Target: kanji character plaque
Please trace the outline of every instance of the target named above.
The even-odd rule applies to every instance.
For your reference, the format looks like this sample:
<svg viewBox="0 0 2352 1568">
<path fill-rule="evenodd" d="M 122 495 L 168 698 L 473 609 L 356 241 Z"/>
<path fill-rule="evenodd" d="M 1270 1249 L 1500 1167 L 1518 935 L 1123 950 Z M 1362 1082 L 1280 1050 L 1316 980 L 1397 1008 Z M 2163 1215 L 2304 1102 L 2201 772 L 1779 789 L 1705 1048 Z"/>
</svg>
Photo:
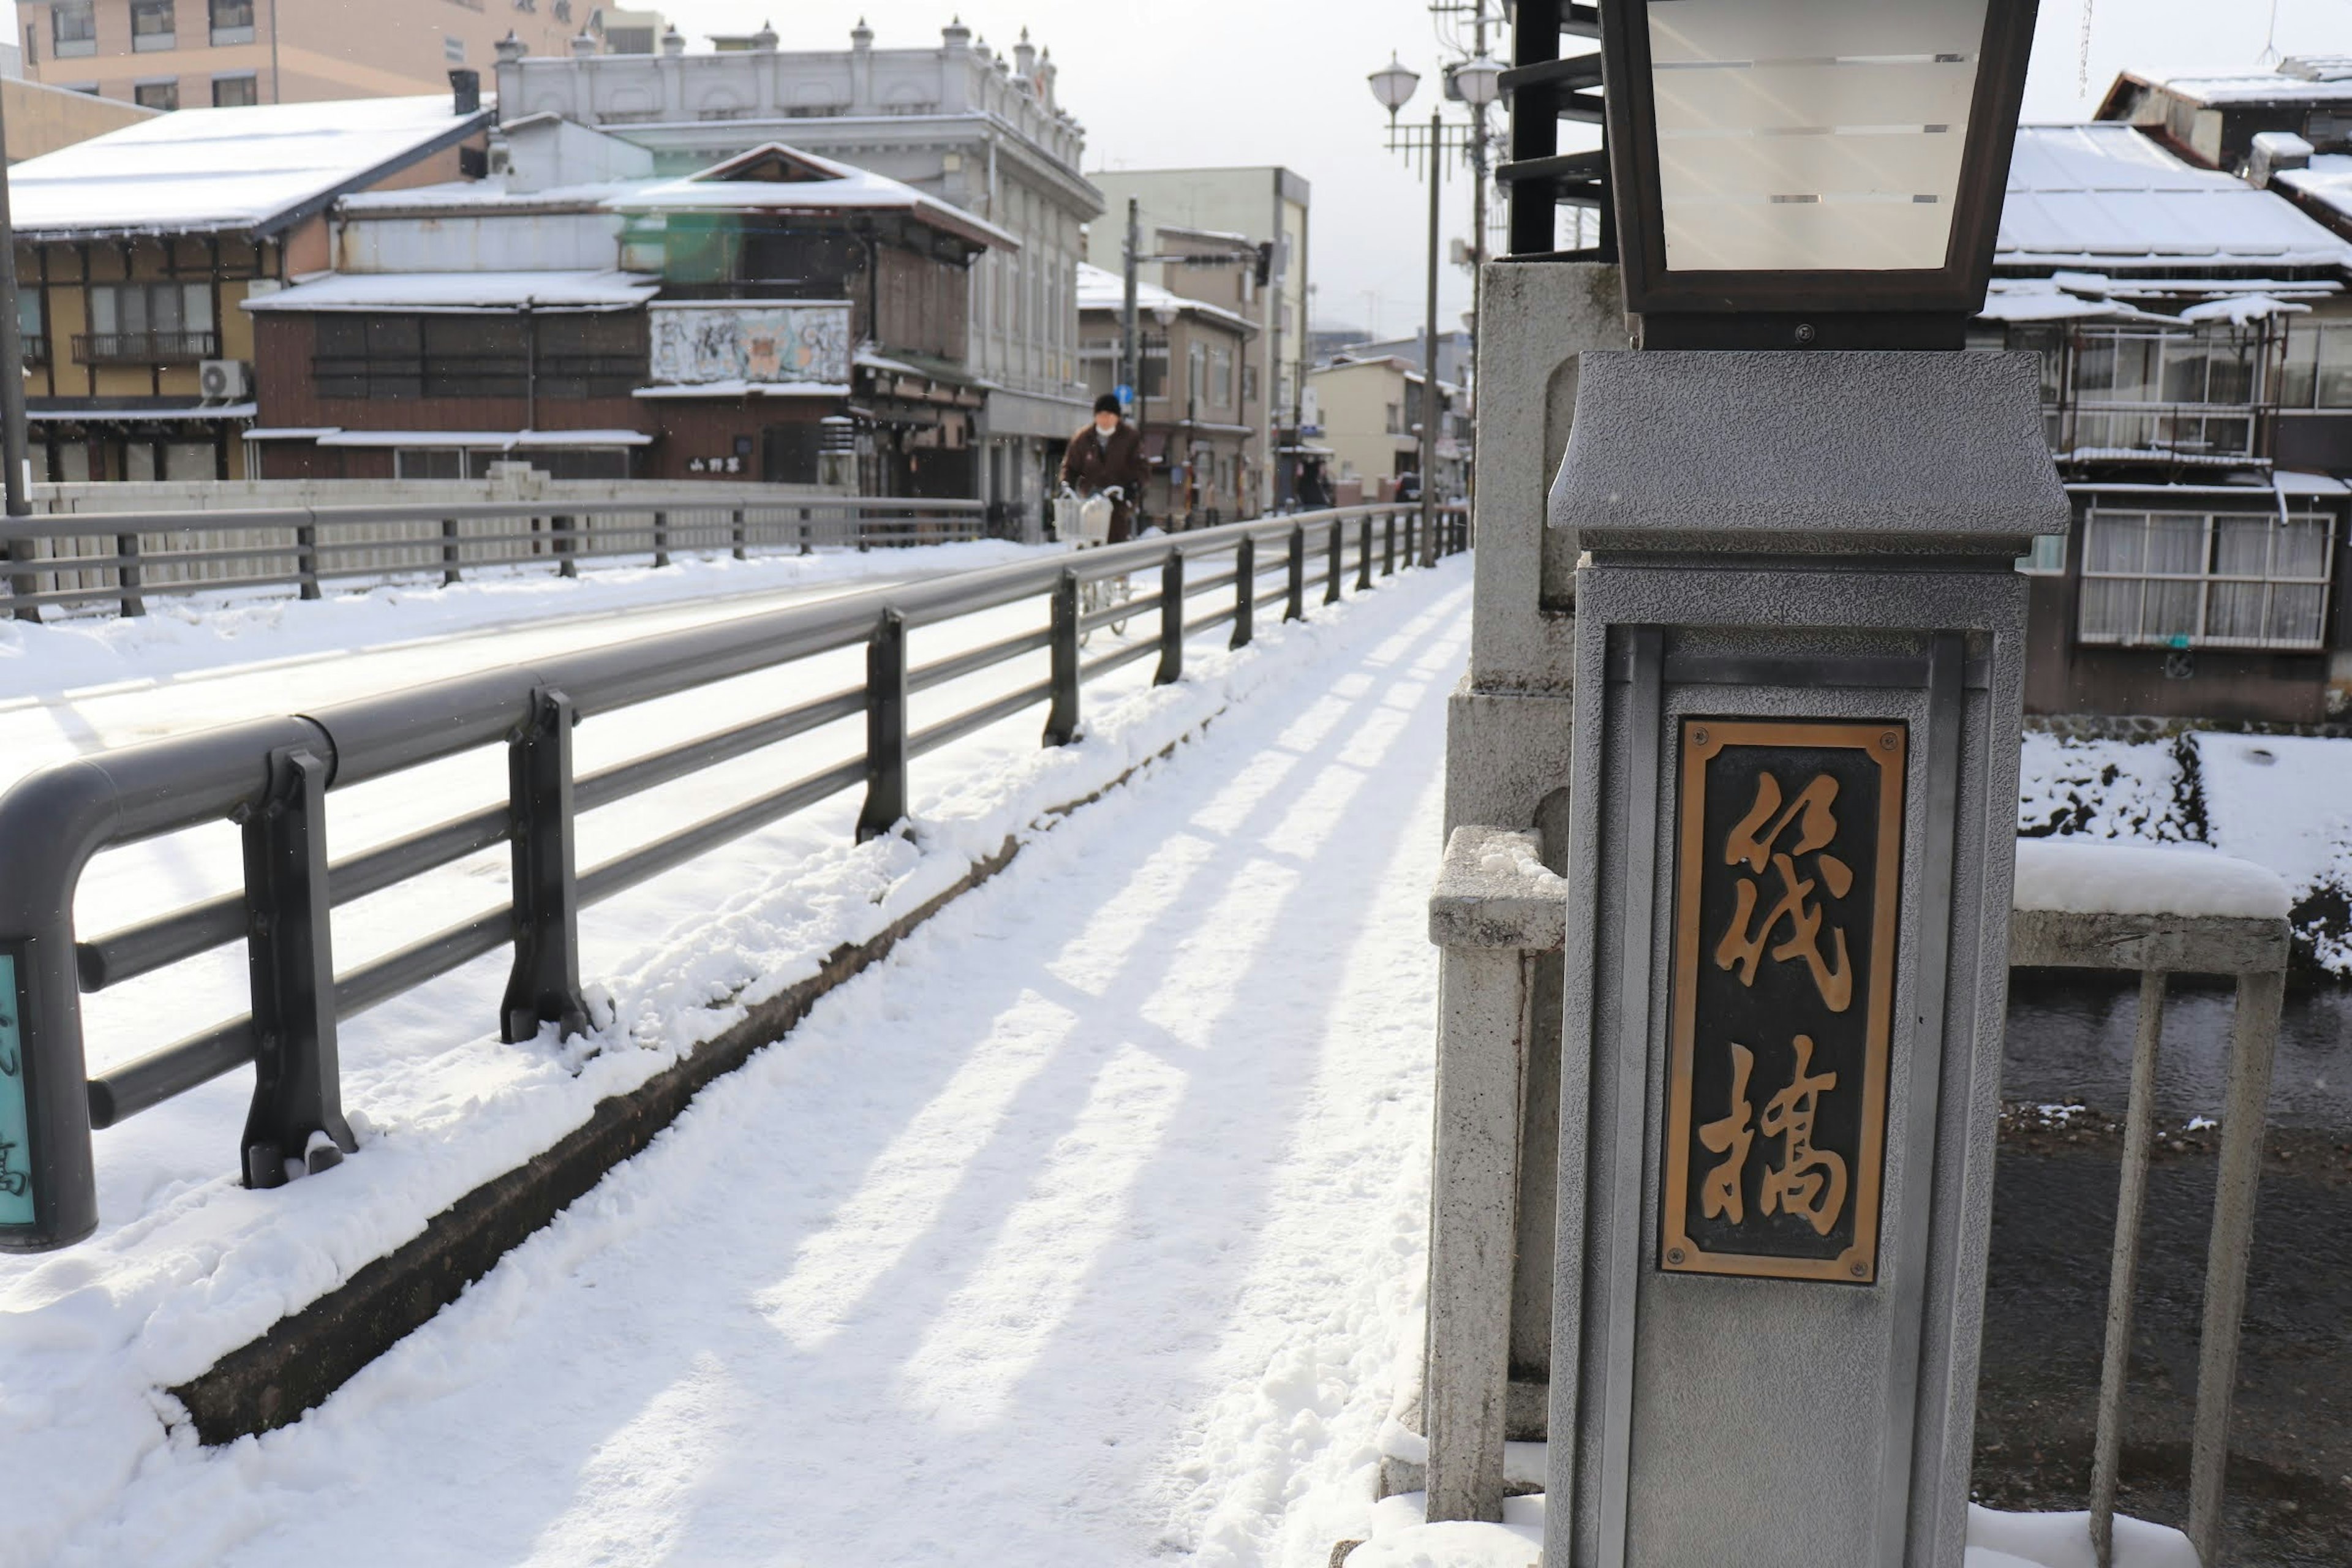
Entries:
<svg viewBox="0 0 2352 1568">
<path fill-rule="evenodd" d="M 1682 721 L 1660 1261 L 1666 1271 L 1868 1284 L 1876 1280 L 1907 741 L 1904 724 L 1694 719 Z"/>
</svg>

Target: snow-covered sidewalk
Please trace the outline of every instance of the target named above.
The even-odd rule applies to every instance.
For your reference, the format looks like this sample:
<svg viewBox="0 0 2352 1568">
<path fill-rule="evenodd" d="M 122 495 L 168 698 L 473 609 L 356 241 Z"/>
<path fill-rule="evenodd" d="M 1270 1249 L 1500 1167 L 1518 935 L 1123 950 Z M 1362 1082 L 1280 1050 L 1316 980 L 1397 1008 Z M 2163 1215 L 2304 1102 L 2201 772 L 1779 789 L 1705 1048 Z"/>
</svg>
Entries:
<svg viewBox="0 0 2352 1568">
<path fill-rule="evenodd" d="M 70 1253 L 0 1342 L 0 1466 L 10 1477 L 11 1535 L 57 1563 L 406 1563 L 1118 1564 L 1186 1551 L 1203 1563 L 1318 1565 L 1370 1518 L 1374 1444 L 1423 1235 L 1434 974 L 1424 904 L 1439 851 L 1444 710 L 1469 636 L 1468 573 L 1453 563 L 1238 657 L 1252 693 L 1171 757 L 1033 841 L 1008 871 L 940 914 L 740 1073 L 718 1084 L 659 1142 L 298 1426 L 204 1452 L 165 1401 L 109 1426 L 121 1455 L 51 1439 L 72 1395 L 29 1366 L 140 1358 L 102 1301 L 75 1311 Z M 614 984 L 620 1014 L 702 984 L 691 941 Z M 1137 697 L 1129 749 L 1199 701 L 1176 689 Z M 718 958 L 751 952 L 741 908 L 718 912 Z M 1103 766 L 1082 748 L 1037 759 L 1041 790 L 1052 770 Z"/>
</svg>

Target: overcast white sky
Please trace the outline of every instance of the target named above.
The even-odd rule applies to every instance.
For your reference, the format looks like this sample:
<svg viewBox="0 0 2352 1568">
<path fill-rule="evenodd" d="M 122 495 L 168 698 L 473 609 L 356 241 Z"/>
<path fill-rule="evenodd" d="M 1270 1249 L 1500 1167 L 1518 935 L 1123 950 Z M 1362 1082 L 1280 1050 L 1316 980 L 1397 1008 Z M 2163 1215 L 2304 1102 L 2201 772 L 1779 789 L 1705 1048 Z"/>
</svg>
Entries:
<svg viewBox="0 0 2352 1568">
<path fill-rule="evenodd" d="M 784 49 L 846 47 L 848 31 L 861 15 L 876 28 L 877 47 L 936 43 L 940 28 L 957 12 L 995 47 L 1009 48 L 1025 25 L 1060 65 L 1062 99 L 1087 128 L 1088 168 L 1282 163 L 1313 182 L 1312 269 L 1318 321 L 1399 333 L 1417 329 L 1423 311 L 1427 196 L 1416 175 L 1382 146 L 1386 121 L 1363 79 L 1394 51 L 1425 78 L 1410 114 L 1430 110 L 1443 49 L 1425 0 L 653 0 L 690 35 L 776 26 Z M 2118 68 L 2252 68 L 2272 26 L 2270 0 L 2042 0 L 2028 120 L 2084 118 Z M 2352 0 L 2277 0 L 2276 47 L 2284 53 L 2352 53 Z M 1468 237 L 1472 196 L 1466 166 L 1445 191 L 1447 235 Z M 1467 273 L 1447 266 L 1443 279 L 1444 324 L 1454 325 L 1471 297 Z M 2087 97 L 2077 93 L 2085 8 L 2091 14 Z"/>
</svg>

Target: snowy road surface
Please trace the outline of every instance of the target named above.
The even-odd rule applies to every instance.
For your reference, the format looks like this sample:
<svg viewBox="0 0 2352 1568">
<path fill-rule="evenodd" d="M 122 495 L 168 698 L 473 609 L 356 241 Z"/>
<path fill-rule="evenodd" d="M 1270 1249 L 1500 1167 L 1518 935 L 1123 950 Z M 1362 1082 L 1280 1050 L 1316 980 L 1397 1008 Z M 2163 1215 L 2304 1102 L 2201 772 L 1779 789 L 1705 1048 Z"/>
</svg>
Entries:
<svg viewBox="0 0 2352 1568">
<path fill-rule="evenodd" d="M 1003 876 L 956 903 L 741 1072 L 712 1088 L 671 1131 L 297 1427 L 208 1453 L 181 1426 L 145 1453 L 48 1555 L 58 1563 L 284 1563 L 1110 1564 L 1188 1553 L 1199 1563 L 1317 1565 L 1369 1515 L 1373 1447 L 1423 1238 L 1434 970 L 1424 905 L 1439 847 L 1444 700 L 1461 668 L 1469 626 L 1466 570 L 1402 577 L 1290 649 L 1197 741 L 1035 840 Z"/>
</svg>

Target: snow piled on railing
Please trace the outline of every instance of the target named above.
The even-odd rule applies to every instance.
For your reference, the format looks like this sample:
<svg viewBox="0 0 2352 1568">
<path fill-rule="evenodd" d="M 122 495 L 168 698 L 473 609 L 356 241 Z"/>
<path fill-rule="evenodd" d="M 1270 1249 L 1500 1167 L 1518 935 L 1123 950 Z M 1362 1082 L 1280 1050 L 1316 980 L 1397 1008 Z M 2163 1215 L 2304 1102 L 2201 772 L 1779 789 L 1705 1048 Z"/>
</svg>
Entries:
<svg viewBox="0 0 2352 1568">
<path fill-rule="evenodd" d="M 2155 847 L 2110 842 L 2028 838 L 2017 843 L 2014 909 L 2070 913 L 2278 919 L 2289 914 L 2290 901 L 2284 881 L 2263 867 L 2193 846 Z"/>
<path fill-rule="evenodd" d="M 2201 846 L 2269 870 L 2285 885 L 2297 963 L 2352 979 L 2352 739 L 2197 731 L 2146 741 L 2072 738 L 2032 731 L 2024 736 L 2018 823 L 2021 839 L 2113 841 L 2147 846 Z"/>
</svg>

